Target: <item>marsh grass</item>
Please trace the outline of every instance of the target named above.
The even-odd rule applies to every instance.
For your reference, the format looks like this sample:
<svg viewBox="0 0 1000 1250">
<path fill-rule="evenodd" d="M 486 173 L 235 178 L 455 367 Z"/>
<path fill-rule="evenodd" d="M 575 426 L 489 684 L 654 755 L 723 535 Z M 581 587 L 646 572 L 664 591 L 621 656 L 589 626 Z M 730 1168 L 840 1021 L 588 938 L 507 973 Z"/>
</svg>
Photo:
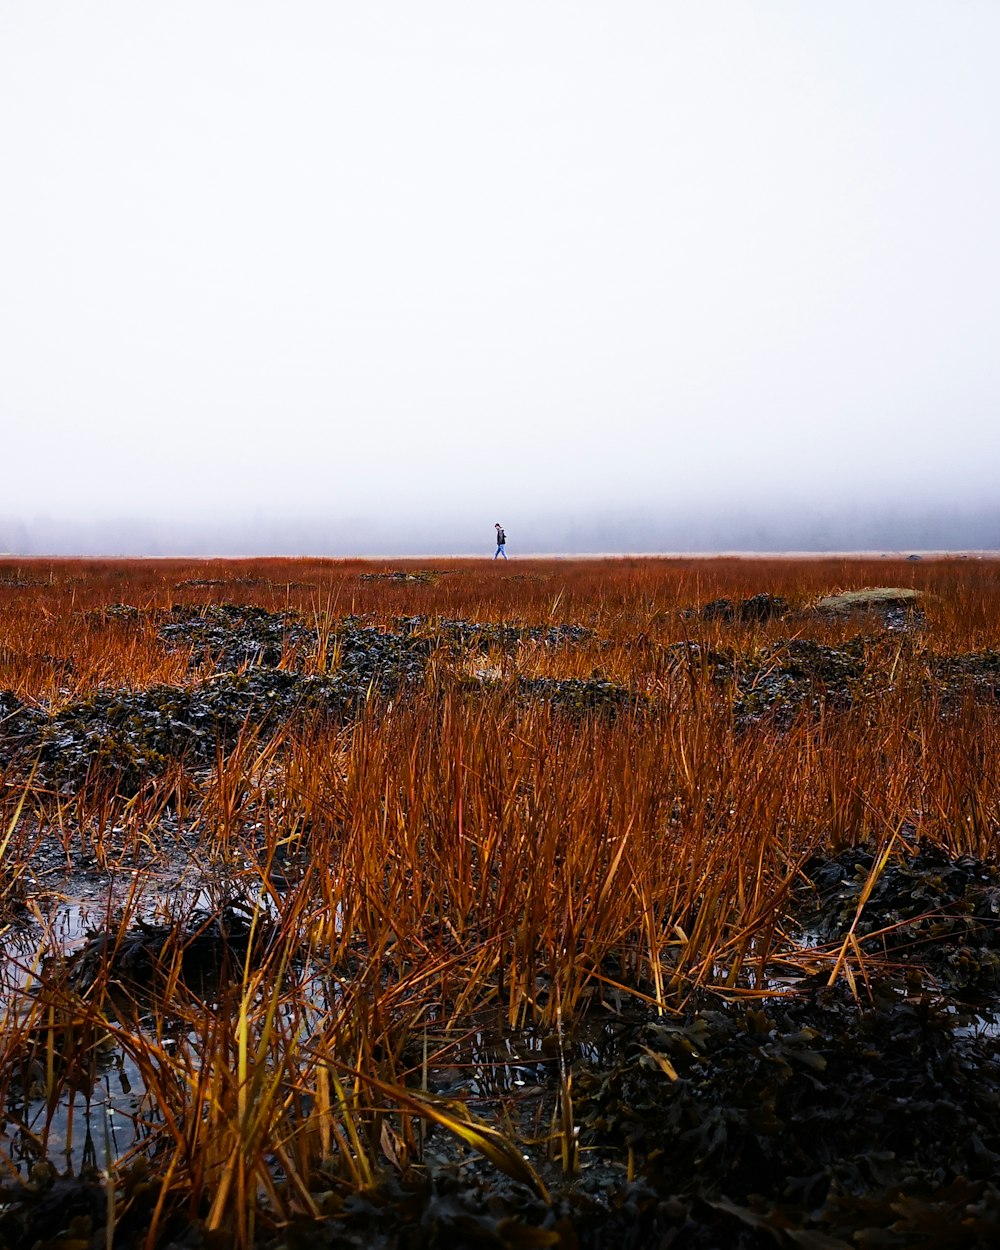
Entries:
<svg viewBox="0 0 1000 1250">
<path fill-rule="evenodd" d="M 361 562 L 39 563 L 12 565 L 0 587 L 0 684 L 31 705 L 54 710 L 94 691 L 190 683 L 211 675 L 163 643 L 156 621 L 175 604 L 243 603 L 302 615 L 315 643 L 282 661 L 315 673 L 336 665 L 341 616 L 361 615 L 386 630 L 402 615 L 535 625 L 585 624 L 595 635 L 574 645 L 521 644 L 468 655 L 433 649 L 421 685 L 371 693 L 356 718 L 305 717 L 266 734 L 251 723 L 200 772 L 177 760 L 129 793 L 104 774 L 68 793 L 9 768 L 0 796 L 3 925 L 43 920 L 25 866 L 54 846 L 70 871 L 83 854 L 103 873 L 139 865 L 131 892 L 103 925 L 101 956 L 84 982 L 41 923 L 36 956 L 3 974 L 0 1103 L 8 1108 L 4 1161 L 47 1157 L 59 1108 L 94 1085 L 110 1047 L 139 1073 L 133 1144 L 106 1165 L 130 1209 L 144 1209 L 150 1249 L 180 1211 L 240 1247 L 252 1246 L 259 1224 L 319 1217 L 385 1171 L 431 1167 L 427 1144 L 440 1134 L 545 1197 L 553 1180 L 580 1172 L 569 1055 L 587 1019 L 620 1016 L 628 1003 L 665 1018 L 708 993 L 742 999 L 772 993 L 781 973 L 816 972 L 863 998 L 878 952 L 850 926 L 837 944 L 804 949 L 788 915 L 809 858 L 867 844 L 880 849 L 872 877 L 919 841 L 992 860 L 1000 824 L 1000 720 L 995 703 L 969 689 L 947 696 L 930 681 L 932 659 L 1000 646 L 997 565 L 984 563 L 629 561 L 492 565 L 456 562 L 427 582 L 367 579 Z M 837 647 L 859 633 L 876 683 L 843 708 L 818 696 L 783 722 L 767 714 L 747 725 L 734 716 L 733 691 L 704 658 L 719 651 L 746 663 L 793 636 Z M 434 1096 L 433 1075 L 486 1020 L 495 1037 L 534 1037 L 553 1072 L 541 1153 L 526 1161 L 521 1121 L 501 1099 L 476 1116 L 462 1099 Z M 161 904 L 175 934 L 154 953 L 155 975 L 140 987 L 122 971 L 147 889 L 180 866 L 200 875 L 215 906 L 199 914 Z M 809 605 L 824 592 L 870 584 L 913 585 L 928 592 L 924 625 L 900 635 L 872 616 L 844 621 L 810 616 Z M 521 678 L 608 681 L 645 699 L 614 716 L 518 696 Z M 690 610 L 719 597 L 745 598 L 764 590 L 789 600 L 789 618 L 744 624 L 702 619 Z M 225 951 L 210 980 L 191 978 L 191 951 L 214 925 Z M 247 918 L 251 938 L 228 948 L 220 926 L 234 898 Z M 697 643 L 678 664 L 675 643 Z"/>
</svg>

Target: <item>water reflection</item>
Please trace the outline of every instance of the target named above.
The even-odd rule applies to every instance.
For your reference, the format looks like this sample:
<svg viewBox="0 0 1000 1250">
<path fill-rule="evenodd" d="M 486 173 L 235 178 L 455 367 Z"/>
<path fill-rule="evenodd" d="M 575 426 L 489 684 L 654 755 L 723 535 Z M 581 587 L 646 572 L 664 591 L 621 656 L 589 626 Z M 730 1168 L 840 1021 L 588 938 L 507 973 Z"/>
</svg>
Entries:
<svg viewBox="0 0 1000 1250">
<path fill-rule="evenodd" d="M 8 1037 L 6 1105 L 0 1108 L 0 1147 L 20 1174 L 27 1176 L 33 1164 L 45 1158 L 72 1174 L 87 1166 L 106 1167 L 153 1136 L 158 1122 L 155 1100 L 150 1097 L 141 1070 L 120 1040 L 130 1032 L 145 1032 L 149 1044 L 168 1050 L 188 1043 L 196 1054 L 198 1040 L 159 1006 L 155 1014 L 137 1000 L 142 986 L 123 990 L 112 981 L 94 990 L 87 974 L 75 978 L 65 975 L 75 956 L 79 962 L 92 944 L 98 952 L 111 947 L 117 935 L 151 929 L 156 923 L 181 925 L 200 912 L 210 913 L 233 888 L 228 879 L 145 871 L 115 875 L 101 892 L 69 877 L 29 898 L 24 912 L 0 932 L 0 1029 Z M 258 906 L 269 917 L 276 913 L 269 898 Z M 107 1017 L 107 1029 L 96 1022 Z"/>
</svg>

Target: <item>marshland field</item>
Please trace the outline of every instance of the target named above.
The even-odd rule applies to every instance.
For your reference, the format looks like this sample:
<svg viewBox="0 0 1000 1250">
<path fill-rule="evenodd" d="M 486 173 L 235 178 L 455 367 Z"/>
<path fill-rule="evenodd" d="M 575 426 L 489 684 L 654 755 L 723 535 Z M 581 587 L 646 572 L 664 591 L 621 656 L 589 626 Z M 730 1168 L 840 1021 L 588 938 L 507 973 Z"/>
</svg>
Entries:
<svg viewBox="0 0 1000 1250">
<path fill-rule="evenodd" d="M 981 1247 L 1000 1245 L 1000 561 L 973 559 L 837 559 L 661 559 L 473 561 L 0 561 L 0 1247 L 21 1250 L 194 1247 L 495 1247 Z"/>
</svg>

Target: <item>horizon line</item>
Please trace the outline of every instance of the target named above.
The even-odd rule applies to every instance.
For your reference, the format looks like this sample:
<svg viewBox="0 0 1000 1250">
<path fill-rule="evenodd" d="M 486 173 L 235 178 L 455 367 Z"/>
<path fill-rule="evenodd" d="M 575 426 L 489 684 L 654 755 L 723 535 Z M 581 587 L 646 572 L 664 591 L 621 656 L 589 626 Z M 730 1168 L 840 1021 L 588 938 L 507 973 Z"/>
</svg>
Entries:
<svg viewBox="0 0 1000 1250">
<path fill-rule="evenodd" d="M 511 553 L 508 558 L 509 562 L 536 560 L 593 560 L 662 559 L 679 560 L 712 559 L 798 559 L 823 558 L 898 559 L 921 558 L 1000 559 L 1000 549 L 947 548 L 943 549 L 795 549 L 720 549 L 689 551 L 649 551 L 537 552 Z M 74 553 L 47 552 L 42 553 L 0 552 L 0 560 L 42 561 L 47 560 L 83 561 L 99 560 L 152 561 L 186 560 L 195 562 L 231 560 L 235 561 L 316 560 L 334 563 L 352 561 L 383 561 L 412 562 L 426 560 L 482 561 L 493 563 L 496 557 L 485 553 L 429 553 L 324 554 L 295 552 L 277 553 L 223 553 L 203 554 L 180 553 L 142 555 L 110 552 Z"/>
</svg>

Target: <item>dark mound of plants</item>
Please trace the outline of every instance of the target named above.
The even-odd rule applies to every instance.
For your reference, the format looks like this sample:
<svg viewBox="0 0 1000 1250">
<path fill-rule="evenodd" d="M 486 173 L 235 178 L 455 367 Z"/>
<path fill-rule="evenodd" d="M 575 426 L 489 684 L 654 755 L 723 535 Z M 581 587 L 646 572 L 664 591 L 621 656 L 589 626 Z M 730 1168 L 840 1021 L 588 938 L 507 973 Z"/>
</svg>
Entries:
<svg viewBox="0 0 1000 1250">
<path fill-rule="evenodd" d="M 945 696 L 959 697 L 968 692 L 995 698 L 1000 690 L 1000 652 L 988 650 L 981 652 L 973 652 L 951 656 L 931 656 L 928 662 L 930 673 L 934 683 Z"/>
<path fill-rule="evenodd" d="M 661 1197 L 645 1183 L 619 1183 L 593 1195 L 580 1188 L 557 1195 L 547 1204 L 524 1187 L 511 1184 L 486 1185 L 460 1173 L 433 1175 L 412 1171 L 404 1177 L 389 1173 L 362 1194 L 342 1194 L 334 1182 L 317 1197 L 326 1213 L 320 1221 L 302 1216 L 278 1229 L 258 1229 L 255 1244 L 262 1250 L 553 1250 L 601 1250 L 609 1246 L 632 1250 L 671 1246 L 686 1250 L 754 1250 L 774 1242 L 708 1205 Z M 0 1250 L 63 1250 L 105 1245 L 108 1204 L 106 1179 L 97 1168 L 89 1168 L 78 1178 L 59 1178 L 49 1164 L 38 1164 L 29 1183 L 0 1183 Z M 114 1244 L 120 1250 L 142 1247 L 161 1189 L 141 1160 L 129 1167 L 118 1184 Z M 207 1232 L 202 1221 L 168 1205 L 161 1217 L 160 1250 L 218 1250 L 228 1244 L 225 1234 Z"/>
<path fill-rule="evenodd" d="M 937 983 L 961 998 L 995 996 L 1000 989 L 1000 870 L 968 855 L 953 859 L 937 846 L 921 845 L 909 857 L 891 857 L 878 876 L 854 929 L 865 954 L 927 970 Z M 821 943 L 838 943 L 855 920 L 862 893 L 876 863 L 875 851 L 858 847 L 831 858 L 815 858 L 803 866 L 812 886 L 799 890 L 795 917 L 804 932 Z"/>
<path fill-rule="evenodd" d="M 613 717 L 623 712 L 633 711 L 645 706 L 647 702 L 645 697 L 608 679 L 599 677 L 562 679 L 543 677 L 519 677 L 516 687 L 521 697 L 529 701 L 543 701 L 558 710 L 572 714 L 581 714 L 597 712 Z"/>
<path fill-rule="evenodd" d="M 210 663 L 220 672 L 249 666 L 277 666 L 285 655 L 315 645 L 315 633 L 308 629 L 298 614 L 269 612 L 259 607 L 228 604 L 214 604 L 201 607 L 177 606 L 159 626 L 158 633 L 163 642 L 173 649 L 192 647 L 192 666 Z"/>
<path fill-rule="evenodd" d="M 852 705 L 861 697 L 872 697 L 892 686 L 888 669 L 881 673 L 870 660 L 881 642 L 875 635 L 858 635 L 839 644 L 823 644 L 807 638 L 790 638 L 776 641 L 745 657 L 730 649 L 714 649 L 688 638 L 665 648 L 667 664 L 673 669 L 686 671 L 691 677 L 709 676 L 731 692 L 735 717 L 740 724 L 749 724 L 767 718 L 787 727 L 801 711 L 840 710 Z M 927 692 L 951 702 L 969 695 L 979 698 L 996 698 L 1000 689 L 1000 652 L 991 651 L 924 658 L 906 642 L 908 660 L 919 659 L 925 666 Z"/>
<path fill-rule="evenodd" d="M 674 644 L 670 650 L 674 668 L 683 665 L 692 673 L 704 672 L 731 691 L 735 719 L 743 725 L 769 718 L 786 727 L 804 710 L 816 713 L 825 709 L 842 709 L 851 705 L 870 676 L 866 671 L 865 652 L 869 639 L 858 636 L 838 646 L 821 644 L 806 638 L 785 639 L 764 647 L 748 658 L 704 648 L 695 643 Z"/>
<path fill-rule="evenodd" d="M 195 644 L 195 661 L 211 660 L 219 672 L 245 667 L 276 667 L 284 656 L 286 669 L 301 669 L 303 660 L 317 652 L 317 629 L 294 613 L 270 613 L 258 608 L 243 609 L 229 604 L 214 607 L 206 618 L 194 613 L 165 638 L 175 642 L 182 637 L 185 645 Z M 363 622 L 361 618 L 350 616 L 331 622 L 326 645 L 326 670 L 391 685 L 421 678 L 434 640 L 413 635 L 408 631 L 387 631 Z"/>
<path fill-rule="evenodd" d="M 19 588 L 40 587 L 48 584 L 46 580 L 42 579 L 26 578 L 17 573 L 7 572 L 2 572 L 0 575 L 0 586 L 11 588 Z"/>
<path fill-rule="evenodd" d="M 572 717 L 582 717 L 595 714 L 612 718 L 624 712 L 634 712 L 650 707 L 649 697 L 602 677 L 594 676 L 586 678 L 519 677 L 510 683 L 493 679 L 467 678 L 460 683 L 459 689 L 476 697 L 485 691 L 499 691 L 524 703 L 545 703 L 554 710 Z"/>
<path fill-rule="evenodd" d="M 133 986 L 151 987 L 167 973 L 177 958 L 185 980 L 196 983 L 242 967 L 249 952 L 253 964 L 262 958 L 273 935 L 272 922 L 254 915 L 253 907 L 232 903 L 212 911 L 198 910 L 176 924 L 138 922 L 124 933 L 102 930 L 89 931 L 84 945 L 69 957 L 68 966 L 72 988 L 84 993 L 91 984 L 106 978 Z"/>
<path fill-rule="evenodd" d="M 180 580 L 176 584 L 178 588 L 201 588 L 210 589 L 240 587 L 256 587 L 261 586 L 282 589 L 309 586 L 307 582 L 285 580 L 275 581 L 268 577 L 249 575 L 226 578 L 192 578 Z"/>
<path fill-rule="evenodd" d="M 107 1198 L 102 1194 L 101 1173 L 95 1166 L 79 1177 L 61 1177 L 47 1161 L 34 1165 L 30 1181 L 0 1184 L 0 1249 L 5 1250 L 33 1250 L 38 1247 L 60 1250 L 66 1246 L 89 1248 L 96 1229 L 105 1230 L 107 1215 Z"/>
<path fill-rule="evenodd" d="M 25 704 L 12 690 L 0 690 L 0 733 L 5 732 L 9 733 L 13 727 L 10 722 L 19 719 L 26 723 L 36 719 L 44 719 L 43 714 Z"/>
<path fill-rule="evenodd" d="M 204 767 L 215 762 L 218 749 L 231 747 L 246 728 L 268 732 L 296 716 L 319 713 L 338 717 L 354 713 L 369 694 L 369 683 L 350 676 L 305 676 L 281 670 L 256 668 L 239 675 L 230 672 L 188 688 L 159 685 L 140 691 L 101 692 L 75 702 L 51 714 L 23 706 L 14 708 L 0 727 L 0 744 L 24 769 L 37 764 L 36 779 L 56 783 L 113 778 L 121 791 L 137 788 L 145 778 L 162 772 L 170 760 L 182 760 L 191 767 Z M 4 693 L 5 706 L 12 706 L 9 692 Z"/>
<path fill-rule="evenodd" d="M 448 571 L 428 570 L 409 571 L 399 570 L 392 571 L 361 573 L 359 581 L 366 582 L 387 581 L 391 583 L 407 583 L 430 584 L 442 577 Z"/>
<path fill-rule="evenodd" d="M 86 618 L 102 622 L 115 621 L 133 623 L 139 620 L 145 615 L 144 611 L 135 605 L 122 603 L 113 603 L 90 609 L 82 614 Z"/>
<path fill-rule="evenodd" d="M 268 663 L 280 659 L 287 645 L 304 645 L 308 631 L 282 615 L 227 606 L 168 623 L 166 639 L 195 647 L 197 664 L 208 658 L 221 667 L 217 675 L 190 687 L 158 685 L 139 691 L 100 691 L 50 713 L 26 705 L 10 691 L 0 691 L 0 747 L 25 765 L 37 762 L 39 780 L 58 782 L 113 777 L 121 790 L 136 789 L 146 777 L 162 772 L 169 760 L 182 760 L 195 769 L 215 762 L 217 750 L 230 748 L 246 728 L 269 733 L 296 716 L 321 714 L 340 718 L 355 714 L 374 692 L 391 693 L 407 683 L 422 680 L 432 641 L 382 631 L 349 618 L 340 623 L 328 656 L 329 674 L 311 675 Z"/>
<path fill-rule="evenodd" d="M 354 618 L 346 618 L 338 623 L 334 637 L 334 648 L 328 659 L 329 667 L 339 674 L 368 682 L 375 682 L 382 688 L 398 687 L 409 682 L 418 682 L 423 678 L 428 658 L 434 648 L 433 639 L 413 636 L 403 631 L 385 631 L 362 624 Z"/>
<path fill-rule="evenodd" d="M 805 705 L 817 710 L 823 705 L 848 706 L 865 671 L 865 639 L 857 637 L 839 646 L 824 645 L 805 638 L 792 638 L 762 649 L 750 665 L 736 668 L 735 713 L 739 719 L 755 719 L 774 712 L 793 713 Z"/>
<path fill-rule="evenodd" d="M 560 1250 L 641 1250 L 675 1247 L 679 1250 L 749 1250 L 774 1243 L 762 1240 L 755 1231 L 702 1203 L 659 1194 L 643 1181 L 629 1182 L 605 1177 L 560 1188 L 547 1203 L 522 1186 L 500 1180 L 488 1185 L 464 1172 L 425 1174 L 413 1171 L 404 1177 L 389 1176 L 364 1194 L 330 1202 L 337 1210 L 319 1224 L 304 1220 L 262 1240 L 262 1250 L 346 1250 L 364 1246 L 368 1250 Z"/>
<path fill-rule="evenodd" d="M 708 676 L 721 682 L 732 676 L 734 657 L 731 651 L 721 651 L 691 639 L 683 639 L 663 647 L 662 654 L 667 668 L 672 672 L 683 672 L 690 678 L 695 679 Z"/>
<path fill-rule="evenodd" d="M 511 653 L 523 642 L 532 642 L 554 647 L 578 644 L 593 638 L 593 631 L 581 625 L 525 626 L 491 622 L 473 622 L 459 619 L 437 618 L 416 615 L 397 619 L 393 624 L 403 636 L 424 638 L 449 647 L 458 652 L 484 652 L 493 647 Z"/>
<path fill-rule="evenodd" d="M 357 682 L 336 677 L 308 677 L 281 670 L 257 668 L 239 675 L 228 673 L 188 688 L 159 685 L 140 691 L 122 691 L 96 694 L 63 708 L 40 724 L 35 742 L 20 744 L 26 749 L 37 748 L 41 775 L 76 781 L 97 774 L 115 776 L 124 788 L 138 786 L 143 778 L 162 771 L 170 759 L 183 759 L 190 767 L 203 767 L 215 761 L 218 749 L 231 747 L 246 728 L 270 732 L 296 715 L 312 712 L 342 715 L 355 710 L 367 693 Z"/>
<path fill-rule="evenodd" d="M 744 725 L 769 718 L 786 727 L 803 709 L 813 712 L 850 706 L 861 692 L 870 689 L 873 679 L 866 667 L 866 651 L 871 639 L 860 635 L 840 645 L 825 645 L 806 638 L 782 639 L 759 649 L 747 657 L 729 649 L 715 649 L 686 638 L 665 648 L 665 661 L 671 670 L 686 673 L 692 680 L 708 677 L 731 694 L 736 721 Z"/>
<path fill-rule="evenodd" d="M 742 600 L 733 600 L 726 598 L 720 598 L 709 602 L 696 609 L 689 609 L 682 612 L 682 617 L 689 619 L 693 617 L 708 621 L 719 621 L 744 623 L 765 622 L 786 615 L 790 610 L 790 604 L 782 597 L 765 593 L 761 593 Z"/>
<path fill-rule="evenodd" d="M 911 999 L 883 984 L 870 1005 L 858 1005 L 843 992 L 820 988 L 800 998 L 707 1010 L 678 1020 L 648 1022 L 623 1041 L 622 1058 L 608 1069 L 577 1064 L 573 1085 L 583 1144 L 625 1162 L 630 1152 L 643 1177 L 656 1193 L 698 1201 L 775 1235 L 781 1245 L 934 1244 L 986 1245 L 1000 1226 L 1000 1195 L 993 1186 L 1000 1171 L 1000 1066 L 997 1040 L 968 1034 L 947 1004 L 924 995 Z M 964 1233 L 954 1242 L 913 1243 L 911 1235 L 941 1213 Z M 780 1229 L 820 1231 L 837 1242 L 785 1238 Z"/>
<path fill-rule="evenodd" d="M 269 612 L 261 608 L 226 604 L 197 608 L 175 608 L 159 629 L 160 638 L 172 648 L 192 647 L 192 666 L 210 664 L 220 673 L 251 667 L 275 667 L 284 662 L 285 668 L 300 669 L 306 657 L 315 657 L 318 643 L 316 627 L 294 612 Z M 345 674 L 383 682 L 409 680 L 420 677 L 432 646 L 431 639 L 412 636 L 412 631 L 384 631 L 351 616 L 332 622 L 326 649 L 326 668 Z"/>
</svg>

